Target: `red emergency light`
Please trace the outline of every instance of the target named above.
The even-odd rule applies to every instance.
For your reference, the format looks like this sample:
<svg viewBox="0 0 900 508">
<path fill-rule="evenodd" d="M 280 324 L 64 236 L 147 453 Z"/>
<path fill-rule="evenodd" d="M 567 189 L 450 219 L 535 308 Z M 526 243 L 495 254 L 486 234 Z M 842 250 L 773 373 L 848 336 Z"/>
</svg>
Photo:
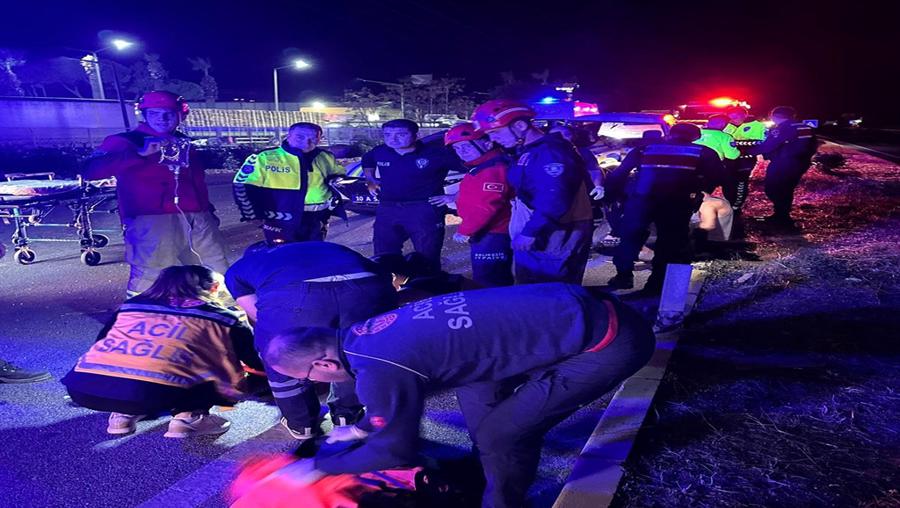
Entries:
<svg viewBox="0 0 900 508">
<path fill-rule="evenodd" d="M 599 114 L 599 109 L 598 105 L 594 103 L 590 103 L 575 101 L 573 111 L 573 116 L 576 117 Z"/>
<path fill-rule="evenodd" d="M 716 107 L 721 108 L 729 107 L 737 102 L 733 99 L 729 97 L 718 97 L 709 101 L 709 104 Z"/>
</svg>

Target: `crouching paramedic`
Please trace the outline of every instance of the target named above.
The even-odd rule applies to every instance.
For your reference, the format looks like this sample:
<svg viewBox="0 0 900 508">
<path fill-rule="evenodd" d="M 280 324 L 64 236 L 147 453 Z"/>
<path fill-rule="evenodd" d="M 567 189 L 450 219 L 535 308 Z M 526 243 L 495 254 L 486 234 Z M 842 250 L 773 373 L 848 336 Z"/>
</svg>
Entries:
<svg viewBox="0 0 900 508">
<path fill-rule="evenodd" d="M 97 341 L 62 380 L 74 402 L 94 410 L 110 412 L 107 433 L 117 435 L 134 432 L 136 421 L 170 410 L 173 416 L 164 437 L 178 438 L 208 434 L 219 434 L 228 430 L 230 424 L 225 418 L 208 414 L 212 405 L 231 405 L 240 397 L 244 376 L 240 362 L 261 370 L 262 364 L 253 347 L 253 336 L 249 328 L 238 315 L 221 306 L 214 298 L 219 285 L 213 272 L 205 267 L 193 265 L 167 267 L 145 292 L 128 300 L 119 308 L 110 324 L 101 331 Z"/>
<path fill-rule="evenodd" d="M 316 146 L 321 142 L 322 130 L 319 125 L 303 122 L 291 126 L 283 143 L 278 147 L 249 156 L 233 181 L 234 196 L 243 220 L 262 219 L 265 238 L 269 244 L 325 240 L 329 218 L 340 203 L 339 195 L 329 186 L 333 181 L 346 174 L 345 168 L 337 163 L 333 154 Z"/>
<path fill-rule="evenodd" d="M 577 285 L 551 283 L 458 292 L 416 302 L 342 330 L 311 328 L 281 335 L 271 342 L 265 356 L 271 366 L 287 375 L 322 381 L 340 381 L 356 378 L 357 391 L 368 412 L 365 419 L 345 439 L 365 437 L 362 444 L 333 455 L 298 462 L 283 472 L 303 484 L 328 474 L 359 473 L 411 464 L 417 461 L 419 429 L 426 394 L 433 389 L 456 388 L 461 410 L 483 465 L 487 483 L 482 505 L 486 507 L 520 507 L 535 476 L 545 433 L 583 405 L 597 399 L 642 367 L 650 359 L 655 341 L 649 325 L 639 315 L 608 295 L 594 295 Z"/>
<path fill-rule="evenodd" d="M 274 335 L 299 326 L 344 327 L 395 307 L 397 294 L 391 282 L 391 274 L 374 262 L 346 247 L 328 242 L 300 242 L 268 248 L 251 249 L 229 269 L 225 276 L 227 285 L 232 295 L 254 323 L 256 346 L 262 352 Z M 267 366 L 266 370 L 275 401 L 282 413 L 281 423 L 295 439 L 304 440 L 318 436 L 320 404 L 314 387 L 305 377 L 298 379 L 283 375 Z M 352 424 L 360 417 L 362 410 L 351 382 L 333 385 L 329 402 L 332 422 L 337 426 Z"/>
<path fill-rule="evenodd" d="M 228 266 L 223 239 L 208 196 L 203 165 L 194 149 L 190 148 L 189 137 L 175 130 L 189 113 L 189 107 L 182 97 L 168 91 L 153 91 L 144 94 L 137 105 L 143 121 L 133 130 L 107 137 L 87 165 L 84 176 L 90 180 L 116 176 L 118 204 L 124 227 L 125 257 L 131 268 L 127 289 L 130 294 L 135 294 L 147 288 L 165 267 L 184 264 L 201 264 L 223 274 Z"/>
<path fill-rule="evenodd" d="M 454 239 L 459 242 L 471 244 L 472 279 L 483 286 L 490 287 L 512 285 L 512 252 L 510 246 L 509 226 L 511 211 L 511 200 L 514 194 L 507 180 L 508 163 L 501 150 L 493 148 L 492 143 L 484 134 L 476 131 L 473 123 L 462 123 L 448 130 L 444 137 L 445 145 L 451 146 L 469 170 L 461 182 L 456 200 L 458 213 L 462 220 Z"/>
<path fill-rule="evenodd" d="M 510 225 L 511 245 L 514 252 L 516 283 L 562 282 L 581 283 L 588 258 L 592 237 L 592 210 L 588 190 L 590 179 L 582 159 L 571 144 L 557 133 L 545 134 L 532 124 L 536 112 L 526 105 L 515 101 L 499 99 L 486 102 L 473 111 L 472 120 L 478 130 L 486 133 L 492 140 L 505 148 L 516 152 L 516 161 L 509 168 L 509 180 L 516 192 Z"/>
</svg>

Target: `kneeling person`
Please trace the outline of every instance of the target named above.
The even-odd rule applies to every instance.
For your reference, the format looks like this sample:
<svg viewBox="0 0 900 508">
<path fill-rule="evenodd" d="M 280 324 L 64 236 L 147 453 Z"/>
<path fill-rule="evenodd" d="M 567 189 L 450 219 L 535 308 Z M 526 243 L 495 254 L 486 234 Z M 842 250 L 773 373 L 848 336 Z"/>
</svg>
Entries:
<svg viewBox="0 0 900 508">
<path fill-rule="evenodd" d="M 342 330 L 308 328 L 281 335 L 270 343 L 265 359 L 273 368 L 289 376 L 320 381 L 343 381 L 355 378 L 360 399 L 367 409 L 367 416 L 347 438 L 366 436 L 364 444 L 332 455 L 298 463 L 285 472 L 300 482 L 311 481 L 328 474 L 358 473 L 412 464 L 417 460 L 419 429 L 426 393 L 432 389 L 455 388 L 471 437 L 479 452 L 487 481 L 483 506 L 520 507 L 536 474 L 542 440 L 547 431 L 585 404 L 602 396 L 647 363 L 656 343 L 649 325 L 635 312 L 608 296 L 596 297 L 580 286 L 553 283 L 459 292 L 419 301 Z"/>
<path fill-rule="evenodd" d="M 271 339 L 286 330 L 301 326 L 345 327 L 396 307 L 397 294 L 391 282 L 391 274 L 374 262 L 346 247 L 333 243 L 311 241 L 285 244 L 272 248 L 252 249 L 233 265 L 225 275 L 226 283 L 232 295 L 254 323 L 256 348 L 263 352 Z M 304 440 L 318 436 L 320 403 L 313 385 L 304 377 L 299 379 L 284 375 L 266 366 L 266 371 L 273 395 L 283 417 L 281 422 L 295 439 Z M 333 385 L 329 401 L 332 420 L 336 427 L 355 423 L 363 411 L 354 391 L 354 386 L 351 382 Z"/>
<path fill-rule="evenodd" d="M 228 430 L 230 423 L 223 418 L 207 413 L 213 405 L 232 405 L 240 396 L 244 374 L 240 362 L 259 370 L 263 367 L 253 347 L 252 333 L 236 314 L 215 303 L 212 298 L 220 286 L 210 269 L 195 265 L 165 268 L 149 289 L 125 302 L 118 310 L 112 322 L 100 332 L 98 340 L 62 380 L 75 403 L 94 410 L 111 412 L 107 432 L 111 434 L 127 434 L 135 431 L 135 423 L 147 416 L 169 411 L 174 415 L 164 437 L 180 438 L 194 435 L 219 434 Z"/>
</svg>

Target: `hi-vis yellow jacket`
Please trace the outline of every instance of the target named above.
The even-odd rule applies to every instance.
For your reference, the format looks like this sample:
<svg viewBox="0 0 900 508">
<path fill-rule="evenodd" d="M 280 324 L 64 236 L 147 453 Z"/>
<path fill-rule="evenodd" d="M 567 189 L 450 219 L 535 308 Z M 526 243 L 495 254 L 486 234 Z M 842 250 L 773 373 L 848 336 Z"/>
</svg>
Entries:
<svg viewBox="0 0 900 508">
<path fill-rule="evenodd" d="M 347 174 L 345 168 L 338 163 L 330 152 L 317 148 L 308 153 L 301 153 L 282 143 L 281 147 L 266 150 L 248 157 L 233 180 L 234 197 L 243 219 L 298 220 L 304 211 L 322 211 L 330 208 L 333 192 L 328 184 L 330 179 Z"/>
</svg>

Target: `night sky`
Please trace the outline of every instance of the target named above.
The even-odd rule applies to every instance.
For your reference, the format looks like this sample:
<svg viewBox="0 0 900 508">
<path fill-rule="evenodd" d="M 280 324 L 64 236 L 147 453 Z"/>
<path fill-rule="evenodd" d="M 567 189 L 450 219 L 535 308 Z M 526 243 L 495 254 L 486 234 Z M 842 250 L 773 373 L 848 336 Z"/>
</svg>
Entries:
<svg viewBox="0 0 900 508">
<path fill-rule="evenodd" d="M 271 67 L 287 64 L 292 51 L 311 59 L 316 69 L 299 74 L 287 69 L 280 74 L 282 101 L 313 95 L 338 96 L 359 77 L 390 81 L 415 72 L 466 77 L 469 91 L 488 91 L 500 83 L 499 71 L 512 71 L 521 78 L 549 67 L 551 81 L 577 76 L 582 97 L 601 101 L 601 108 L 623 110 L 671 107 L 689 100 L 724 95 L 739 96 L 764 109 L 776 104 L 793 104 L 806 116 L 832 116 L 844 112 L 859 112 L 899 124 L 900 115 L 900 82 L 897 77 L 900 9 L 897 2 L 851 1 L 720 1 L 715 3 L 675 1 L 569 2 L 431 2 L 410 0 L 265 2 L 261 1 L 226 2 L 186 1 L 124 2 L 3 1 L 0 47 L 21 49 L 33 57 L 66 54 L 65 47 L 99 48 L 101 30 L 118 30 L 140 39 L 145 52 L 158 53 L 173 77 L 198 81 L 200 73 L 192 72 L 185 57 L 211 57 L 222 99 L 241 97 L 272 100 Z M 115 57 L 124 64 L 140 57 L 139 53 Z"/>
</svg>

